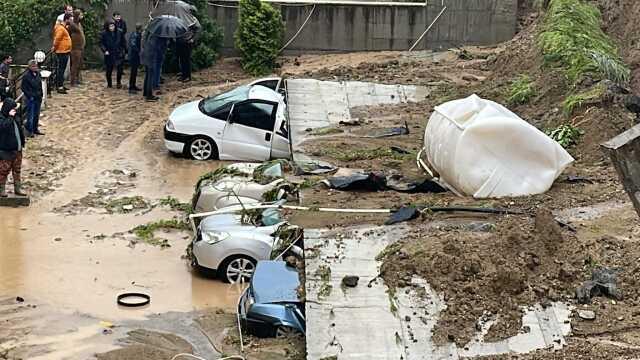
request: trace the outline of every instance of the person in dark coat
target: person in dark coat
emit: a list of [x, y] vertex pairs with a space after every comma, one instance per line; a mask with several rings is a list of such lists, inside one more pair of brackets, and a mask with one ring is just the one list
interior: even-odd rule
[[131, 70], [129, 84], [129, 93], [135, 93], [141, 90], [136, 86], [138, 68], [139, 68], [141, 61], [140, 57], [141, 53], [142, 24], [138, 23], [136, 25], [136, 31], [129, 36], [128, 45], [128, 59]]
[[112, 87], [112, 78], [113, 68], [116, 67], [116, 80], [118, 89], [122, 88], [121, 80], [123, 75], [124, 55], [126, 51], [126, 44], [121, 30], [118, 29], [113, 21], [107, 21], [105, 25], [104, 29], [100, 37], [100, 47], [104, 55], [104, 62], [108, 89]]
[[192, 73], [191, 59], [192, 51], [195, 44], [195, 40], [197, 28], [195, 25], [189, 26], [189, 32], [183, 37], [176, 39], [176, 51], [180, 68], [180, 75], [178, 80], [183, 82], [187, 82], [191, 81], [191, 71]]
[[156, 71], [155, 71], [157, 54], [161, 49], [161, 44], [160, 42], [161, 38], [152, 35], [146, 32], [144, 38], [141, 60], [143, 65], [145, 66], [145, 74], [143, 90], [143, 95], [146, 101], [157, 101], [159, 98], [153, 94], [154, 83]]
[[43, 95], [43, 86], [38, 63], [34, 60], [30, 60], [28, 64], [28, 71], [23, 77], [21, 83], [21, 88], [23, 95], [26, 99], [27, 122], [25, 126], [29, 136], [38, 135], [44, 135], [38, 128], [41, 106]]
[[17, 196], [26, 196], [21, 187], [21, 175], [22, 153], [25, 143], [25, 139], [22, 125], [16, 116], [17, 104], [12, 98], [5, 98], [0, 109], [0, 197], [7, 197], [6, 184], [9, 173], [12, 173], [14, 184], [14, 194]]
[[117, 29], [121, 30], [123, 38], [124, 37], [126, 37], [127, 31], [127, 25], [125, 21], [122, 17], [120, 13], [116, 11], [117, 12], [114, 12], [112, 16], [114, 24], [115, 24]]

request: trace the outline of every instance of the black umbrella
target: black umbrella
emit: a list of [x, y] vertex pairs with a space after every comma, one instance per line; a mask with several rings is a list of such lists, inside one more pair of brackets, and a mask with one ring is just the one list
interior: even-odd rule
[[188, 27], [194, 27], [200, 30], [201, 26], [198, 20], [194, 15], [197, 10], [196, 7], [181, 0], [168, 0], [168, 1], [159, 3], [159, 6], [152, 12], [151, 17], [154, 18], [164, 15], [171, 15], [176, 17], [182, 20], [186, 23]]
[[162, 15], [151, 20], [148, 26], [146, 31], [152, 36], [175, 39], [185, 36], [189, 31], [189, 29], [185, 22], [178, 18], [174, 16], [168, 15]]

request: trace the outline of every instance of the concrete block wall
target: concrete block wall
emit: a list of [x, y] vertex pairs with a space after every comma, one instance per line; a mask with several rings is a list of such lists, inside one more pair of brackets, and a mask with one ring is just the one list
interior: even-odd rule
[[[424, 3], [332, 1], [312, 1], [316, 8], [308, 23], [296, 39], [284, 52], [290, 54], [317, 52], [329, 52], [407, 50], [437, 16], [444, 4], [447, 10], [415, 49], [445, 49], [458, 45], [491, 45], [511, 39], [515, 35], [517, 16], [517, 0], [428, 0]], [[223, 53], [235, 55], [234, 40], [238, 13], [236, 0], [213, 0], [208, 10], [209, 15], [224, 29]], [[281, 10], [285, 24], [285, 41], [291, 39], [305, 21], [313, 6], [299, 0], [269, 0], [273, 5]], [[148, 15], [154, 4], [153, 0], [113, 0], [108, 11], [119, 10], [133, 29], [134, 22], [148, 22]]]

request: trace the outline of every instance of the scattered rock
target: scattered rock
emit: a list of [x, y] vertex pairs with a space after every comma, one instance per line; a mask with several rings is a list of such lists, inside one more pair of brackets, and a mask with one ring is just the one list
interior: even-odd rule
[[595, 312], [587, 310], [578, 310], [578, 312], [577, 312], [579, 317], [584, 320], [593, 320], [597, 317], [596, 316]]
[[61, 237], [57, 237], [53, 240], [57, 242], [62, 241], [62, 238]]
[[342, 284], [347, 287], [355, 287], [358, 285], [359, 277], [357, 276], [345, 276], [342, 280]]
[[16, 302], [21, 303], [25, 301], [24, 298], [23, 298], [19, 296], [16, 297]]

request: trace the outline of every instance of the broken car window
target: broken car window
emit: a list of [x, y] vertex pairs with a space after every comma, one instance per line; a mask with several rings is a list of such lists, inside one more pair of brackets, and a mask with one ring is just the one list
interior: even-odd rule
[[236, 123], [250, 127], [261, 129], [267, 131], [273, 131], [275, 122], [275, 113], [276, 105], [262, 102], [250, 102], [241, 104], [235, 106], [234, 110], [233, 121]]
[[[211, 97], [203, 99], [199, 105], [201, 111], [208, 115], [218, 117], [213, 114], [224, 106], [229, 104], [247, 100], [249, 95], [250, 87], [246, 86], [242, 86], [228, 92]], [[226, 120], [226, 117], [221, 119]]]

